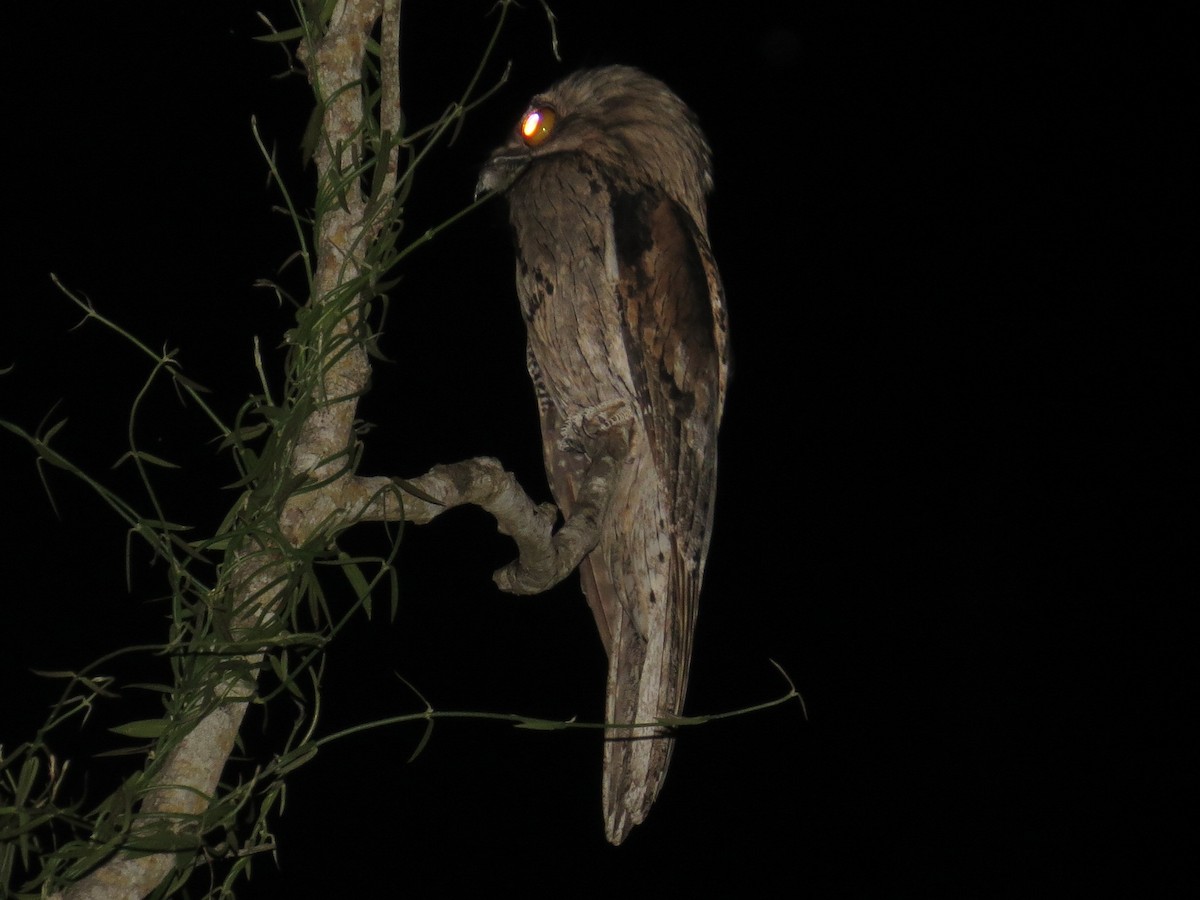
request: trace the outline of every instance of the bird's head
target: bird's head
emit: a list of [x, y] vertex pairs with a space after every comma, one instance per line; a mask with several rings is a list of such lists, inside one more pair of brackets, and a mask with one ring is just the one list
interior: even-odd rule
[[601, 166], [617, 172], [638, 183], [660, 189], [691, 211], [699, 223], [703, 221], [704, 197], [712, 186], [710, 150], [692, 112], [664, 83], [632, 67], [611, 66], [575, 72], [533, 98], [507, 141], [490, 155], [477, 182], [476, 197], [488, 191], [505, 190], [518, 181], [522, 173], [539, 159], [556, 154], [579, 153], [592, 157]]

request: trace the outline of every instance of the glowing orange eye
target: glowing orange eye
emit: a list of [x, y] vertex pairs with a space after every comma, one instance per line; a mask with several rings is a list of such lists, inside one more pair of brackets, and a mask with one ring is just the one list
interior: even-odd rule
[[556, 115], [553, 109], [549, 107], [540, 107], [529, 110], [521, 121], [519, 130], [524, 141], [529, 147], [537, 147], [546, 141], [552, 133], [556, 123]]

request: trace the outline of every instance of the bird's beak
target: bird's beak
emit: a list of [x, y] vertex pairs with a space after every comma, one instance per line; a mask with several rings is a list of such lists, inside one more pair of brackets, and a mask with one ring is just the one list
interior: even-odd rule
[[483, 167], [476, 185], [474, 197], [478, 200], [485, 193], [505, 190], [514, 182], [531, 160], [528, 150], [503, 147], [493, 153]]

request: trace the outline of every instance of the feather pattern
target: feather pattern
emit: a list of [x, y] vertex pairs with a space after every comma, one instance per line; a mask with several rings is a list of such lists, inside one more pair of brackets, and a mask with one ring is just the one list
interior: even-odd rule
[[[478, 190], [505, 189], [517, 248], [517, 291], [528, 330], [528, 365], [538, 398], [548, 479], [563, 516], [570, 520], [581, 479], [611, 429], [625, 429], [629, 440], [596, 547], [580, 566], [581, 582], [609, 659], [606, 713], [608, 722], [655, 727], [617, 728], [606, 734], [603, 791], [608, 840], [619, 844], [646, 815], [663, 782], [673, 746], [669, 727], [653, 724], [682, 714], [698, 600], [709, 543], [716, 481], [717, 438], [727, 379], [727, 326], [722, 284], [707, 239], [705, 198], [712, 186], [709, 149], [692, 113], [664, 84], [634, 68], [614, 66], [574, 73], [531, 101], [530, 109], [510, 141], [493, 152], [481, 174]], [[543, 124], [532, 139], [522, 130], [529, 121]]]

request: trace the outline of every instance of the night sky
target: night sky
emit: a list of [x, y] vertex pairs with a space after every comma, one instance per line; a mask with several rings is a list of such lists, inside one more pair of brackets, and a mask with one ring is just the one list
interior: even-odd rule
[[[244, 896], [317, 896], [333, 890], [499, 888], [540, 894], [736, 887], [752, 895], [777, 883], [821, 896], [905, 887], [978, 895], [1077, 886], [1143, 855], [1150, 838], [1126, 835], [1141, 777], [1120, 770], [1118, 744], [1147, 712], [1134, 708], [1115, 729], [1107, 691], [1129, 650], [1116, 593], [1127, 576], [1106, 548], [1133, 486], [1116, 474], [1127, 460], [1107, 441], [1111, 416], [1135, 412], [1130, 359], [1095, 323], [1129, 316], [1107, 293], [1123, 269], [1078, 249], [1121, 225], [1113, 204], [1092, 190], [1086, 153], [1098, 105], [1122, 105], [1121, 61], [1119, 47], [1091, 53], [1093, 24], [985, 13], [921, 16], [834, 4], [621, 2], [557, 4], [561, 64], [552, 56], [545, 18], [533, 0], [514, 12], [488, 76], [512, 60], [511, 80], [415, 178], [405, 235], [416, 237], [470, 201], [479, 166], [536, 92], [575, 67], [621, 62], [663, 78], [697, 113], [715, 152], [709, 229], [728, 297], [734, 364], [723, 429], [717, 510], [686, 707], [695, 716], [757, 704], [787, 692], [774, 659], [806, 698], [808, 721], [796, 704], [685, 731], [654, 812], [620, 849], [604, 843], [600, 809], [600, 744], [594, 732], [529, 732], [494, 723], [443, 721], [413, 764], [422, 726], [391, 726], [334, 744], [291, 778], [275, 862], [259, 859]], [[89, 4], [65, 21], [15, 23], [8, 69], [8, 262], [0, 354], [0, 416], [32, 430], [43, 417], [69, 419], [56, 444], [95, 475], [141, 502], [129, 473], [109, 468], [124, 450], [127, 412], [148, 373], [146, 358], [94, 323], [72, 331], [78, 312], [50, 283], [50, 271], [151, 347], [177, 347], [186, 375], [212, 389], [212, 405], [228, 417], [259, 387], [252, 354], [255, 336], [278, 387], [281, 336], [294, 319], [256, 279], [273, 278], [299, 291], [294, 235], [251, 135], [252, 115], [304, 206], [314, 176], [297, 149], [311, 104], [303, 77], [278, 78], [286, 59], [241, 2], [202, 6]], [[401, 677], [439, 709], [513, 712], [556, 719], [602, 717], [605, 659], [575, 577], [539, 598], [509, 598], [489, 580], [512, 550], [479, 510], [460, 510], [404, 535], [398, 615], [355, 620], [328, 653], [320, 733], [423, 708]], [[402, 262], [367, 399], [363, 474], [417, 475], [439, 462], [496, 455], [538, 499], [548, 499], [503, 203], [491, 202]], [[49, 507], [28, 447], [0, 432], [5, 515], [2, 744], [11, 748], [35, 729], [57, 689], [29, 671], [79, 668], [108, 651], [165, 637], [164, 571], [134, 542], [127, 590], [124, 528], [93, 494], [59, 470], [48, 475], [59, 516]], [[403, 98], [409, 123], [425, 124], [458, 97], [490, 34], [490, 2], [408, 2], [403, 25]], [[233, 464], [215, 449], [213, 427], [161, 384], [146, 401], [137, 431], [144, 448], [187, 467], [162, 474], [161, 491], [174, 519], [212, 529], [235, 499]], [[105, 726], [154, 712], [154, 700], [129, 691], [130, 712], [101, 712], [72, 749], [82, 770], [89, 754], [123, 745]], [[290, 713], [285, 703], [247, 727], [247, 751], [266, 757]], [[383, 552], [384, 528], [365, 525], [342, 542], [352, 552]], [[95, 762], [89, 798], [131, 762]], [[1141, 432], [1146, 446], [1174, 438], [1160, 422]], [[164, 677], [118, 661], [127, 682]]]

